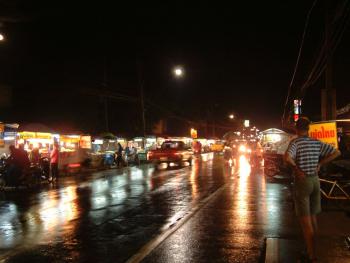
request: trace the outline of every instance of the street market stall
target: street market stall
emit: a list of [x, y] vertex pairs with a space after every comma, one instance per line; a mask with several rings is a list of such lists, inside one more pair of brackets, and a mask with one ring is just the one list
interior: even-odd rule
[[84, 164], [89, 158], [90, 160], [89, 154], [91, 150], [91, 136], [87, 135], [60, 135], [59, 137], [60, 151], [59, 168], [69, 173], [76, 172], [80, 170], [82, 164]]
[[19, 126], [18, 124], [11, 124], [1, 123], [0, 121], [0, 156], [4, 155], [2, 154], [9, 155], [9, 146], [11, 145], [15, 145], [16, 143], [16, 138], [17, 130]]
[[139, 162], [140, 161], [147, 161], [147, 152], [150, 150], [155, 150], [157, 147], [157, 138], [154, 136], [148, 136], [146, 137], [137, 137], [133, 139], [134, 147], [136, 148]]
[[295, 136], [295, 135], [286, 132], [276, 128], [272, 128], [261, 132], [262, 137], [261, 138], [261, 145], [263, 149], [264, 167], [265, 174], [268, 176], [273, 176], [277, 175], [286, 174], [289, 172], [288, 167], [284, 163], [283, 156], [288, 147], [289, 143]]
[[41, 157], [49, 157], [50, 153], [50, 150], [55, 142], [59, 142], [59, 135], [50, 133], [40, 132], [23, 131], [17, 133], [16, 146], [23, 145], [25, 150], [30, 154], [30, 152], [34, 149], [38, 149]]

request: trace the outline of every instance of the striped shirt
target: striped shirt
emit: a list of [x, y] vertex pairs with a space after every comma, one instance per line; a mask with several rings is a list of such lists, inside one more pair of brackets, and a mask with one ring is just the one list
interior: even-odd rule
[[299, 137], [291, 141], [288, 147], [287, 152], [292, 158], [295, 162], [298, 167], [308, 176], [317, 175], [317, 167], [319, 163], [320, 158], [327, 156], [335, 151], [335, 148], [332, 146], [315, 139], [306, 136], [304, 137]]

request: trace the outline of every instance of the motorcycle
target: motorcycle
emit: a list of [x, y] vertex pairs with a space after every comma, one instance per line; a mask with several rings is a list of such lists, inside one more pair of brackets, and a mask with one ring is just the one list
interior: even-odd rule
[[[40, 185], [43, 183], [50, 183], [49, 162], [48, 158], [41, 158], [38, 163], [32, 163], [29, 168], [25, 169], [21, 172], [15, 171], [15, 167], [11, 167], [8, 163], [6, 158], [1, 158], [0, 163], [0, 189], [6, 189], [9, 187], [25, 187], [27, 188]], [[11, 177], [7, 176], [11, 173]], [[9, 170], [12, 169], [12, 171]], [[13, 175], [16, 174], [16, 176]]]

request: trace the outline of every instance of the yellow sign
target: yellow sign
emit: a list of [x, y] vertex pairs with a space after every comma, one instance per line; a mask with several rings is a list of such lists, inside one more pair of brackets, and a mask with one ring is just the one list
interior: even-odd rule
[[323, 122], [321, 123], [314, 123], [310, 124], [309, 135], [311, 137], [319, 140], [325, 143], [331, 144], [333, 147], [338, 148], [337, 131], [337, 127], [336, 122]]
[[36, 138], [41, 139], [51, 139], [52, 137], [51, 133], [34, 132], [29, 132], [25, 131], [23, 132], [19, 132], [18, 134], [20, 139], [32, 139]]
[[191, 138], [196, 139], [197, 137], [197, 130], [193, 128], [192, 127], [190, 132], [191, 134]]
[[51, 133], [47, 133], [37, 132], [36, 134], [36, 138], [43, 139], [51, 139], [52, 137]]
[[35, 138], [35, 132], [19, 132], [18, 134], [20, 139], [28, 139]]

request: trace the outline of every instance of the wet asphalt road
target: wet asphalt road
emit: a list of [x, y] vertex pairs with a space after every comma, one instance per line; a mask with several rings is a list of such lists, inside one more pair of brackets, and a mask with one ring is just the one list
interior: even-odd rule
[[35, 191], [9, 192], [0, 194], [0, 261], [9, 262], [125, 262], [143, 248], [149, 248], [159, 236], [167, 233], [172, 229], [177, 229], [154, 249], [148, 249], [142, 256], [143, 262], [259, 262], [262, 254], [264, 238], [279, 235], [289, 236], [295, 234], [295, 222], [290, 200], [290, 192], [286, 185], [266, 182], [261, 169], [253, 169], [242, 159], [239, 167], [230, 166], [221, 157], [206, 153], [193, 161], [193, 166], [157, 172], [151, 164], [117, 170], [109, 170], [87, 175], [80, 175], [60, 180], [55, 186], [49, 185]]

